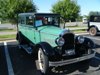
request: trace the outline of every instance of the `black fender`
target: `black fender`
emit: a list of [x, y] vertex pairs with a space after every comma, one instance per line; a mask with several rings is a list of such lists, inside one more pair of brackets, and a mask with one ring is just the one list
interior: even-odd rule
[[51, 56], [55, 55], [55, 53], [51, 45], [45, 42], [42, 42], [37, 45], [40, 47], [41, 47], [45, 55], [46, 54], [47, 56]]
[[89, 31], [91, 27], [95, 27], [97, 30], [98, 31], [99, 31], [97, 27], [94, 25], [90, 25], [92, 26], [88, 27], [88, 31]]
[[85, 44], [89, 46], [87, 47], [94, 49], [95, 47], [95, 43], [89, 38], [85, 37]]
[[[81, 43], [85, 46], [89, 46], [88, 47], [93, 49], [94, 47], [95, 49], [95, 44], [90, 38], [86, 37], [84, 37], [85, 41], [84, 39], [84, 43]], [[76, 42], [78, 42], [78, 38], [77, 40], [78, 36], [76, 36], [75, 41], [76, 45], [77, 45], [81, 44]]]

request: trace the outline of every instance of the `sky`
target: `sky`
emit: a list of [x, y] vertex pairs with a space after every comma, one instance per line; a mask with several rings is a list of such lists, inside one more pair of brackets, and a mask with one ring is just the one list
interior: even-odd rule
[[[81, 7], [80, 14], [83, 15], [88, 15], [90, 11], [100, 11], [100, 0], [77, 0], [77, 4]], [[38, 12], [46, 12], [44, 13], [48, 12], [51, 12], [52, 6], [53, 5], [59, 0], [33, 0], [33, 1], [37, 7], [38, 8]]]

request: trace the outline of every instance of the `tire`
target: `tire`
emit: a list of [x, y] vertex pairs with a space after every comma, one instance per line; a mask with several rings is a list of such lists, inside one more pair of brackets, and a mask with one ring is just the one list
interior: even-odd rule
[[21, 45], [25, 44], [25, 41], [21, 33], [19, 31], [18, 35], [18, 39], [19, 45]]
[[93, 36], [95, 36], [97, 33], [97, 29], [95, 27], [91, 27], [89, 30], [89, 34]]
[[43, 48], [39, 48], [38, 55], [38, 60], [39, 68], [42, 74], [48, 74], [49, 68], [49, 63], [48, 58], [44, 53], [42, 49]]
[[17, 36], [19, 45], [18, 46], [18, 47], [21, 51], [22, 49], [21, 45], [25, 44], [24, 43], [24, 39], [23, 41], [21, 33], [18, 33]]

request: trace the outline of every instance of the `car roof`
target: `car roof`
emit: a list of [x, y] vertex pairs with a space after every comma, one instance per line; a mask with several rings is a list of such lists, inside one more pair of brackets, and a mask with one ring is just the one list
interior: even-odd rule
[[50, 13], [20, 13], [19, 16], [25, 16], [29, 15], [38, 16], [60, 16], [60, 14]]

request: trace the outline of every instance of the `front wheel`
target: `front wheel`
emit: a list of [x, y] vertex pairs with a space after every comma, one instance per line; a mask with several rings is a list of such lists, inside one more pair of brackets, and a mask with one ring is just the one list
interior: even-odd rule
[[91, 27], [89, 30], [89, 34], [93, 36], [95, 36], [97, 33], [97, 29], [95, 27]]
[[42, 49], [43, 48], [39, 48], [38, 55], [38, 61], [40, 70], [43, 74], [47, 74], [49, 69], [49, 63], [47, 55], [45, 55]]

